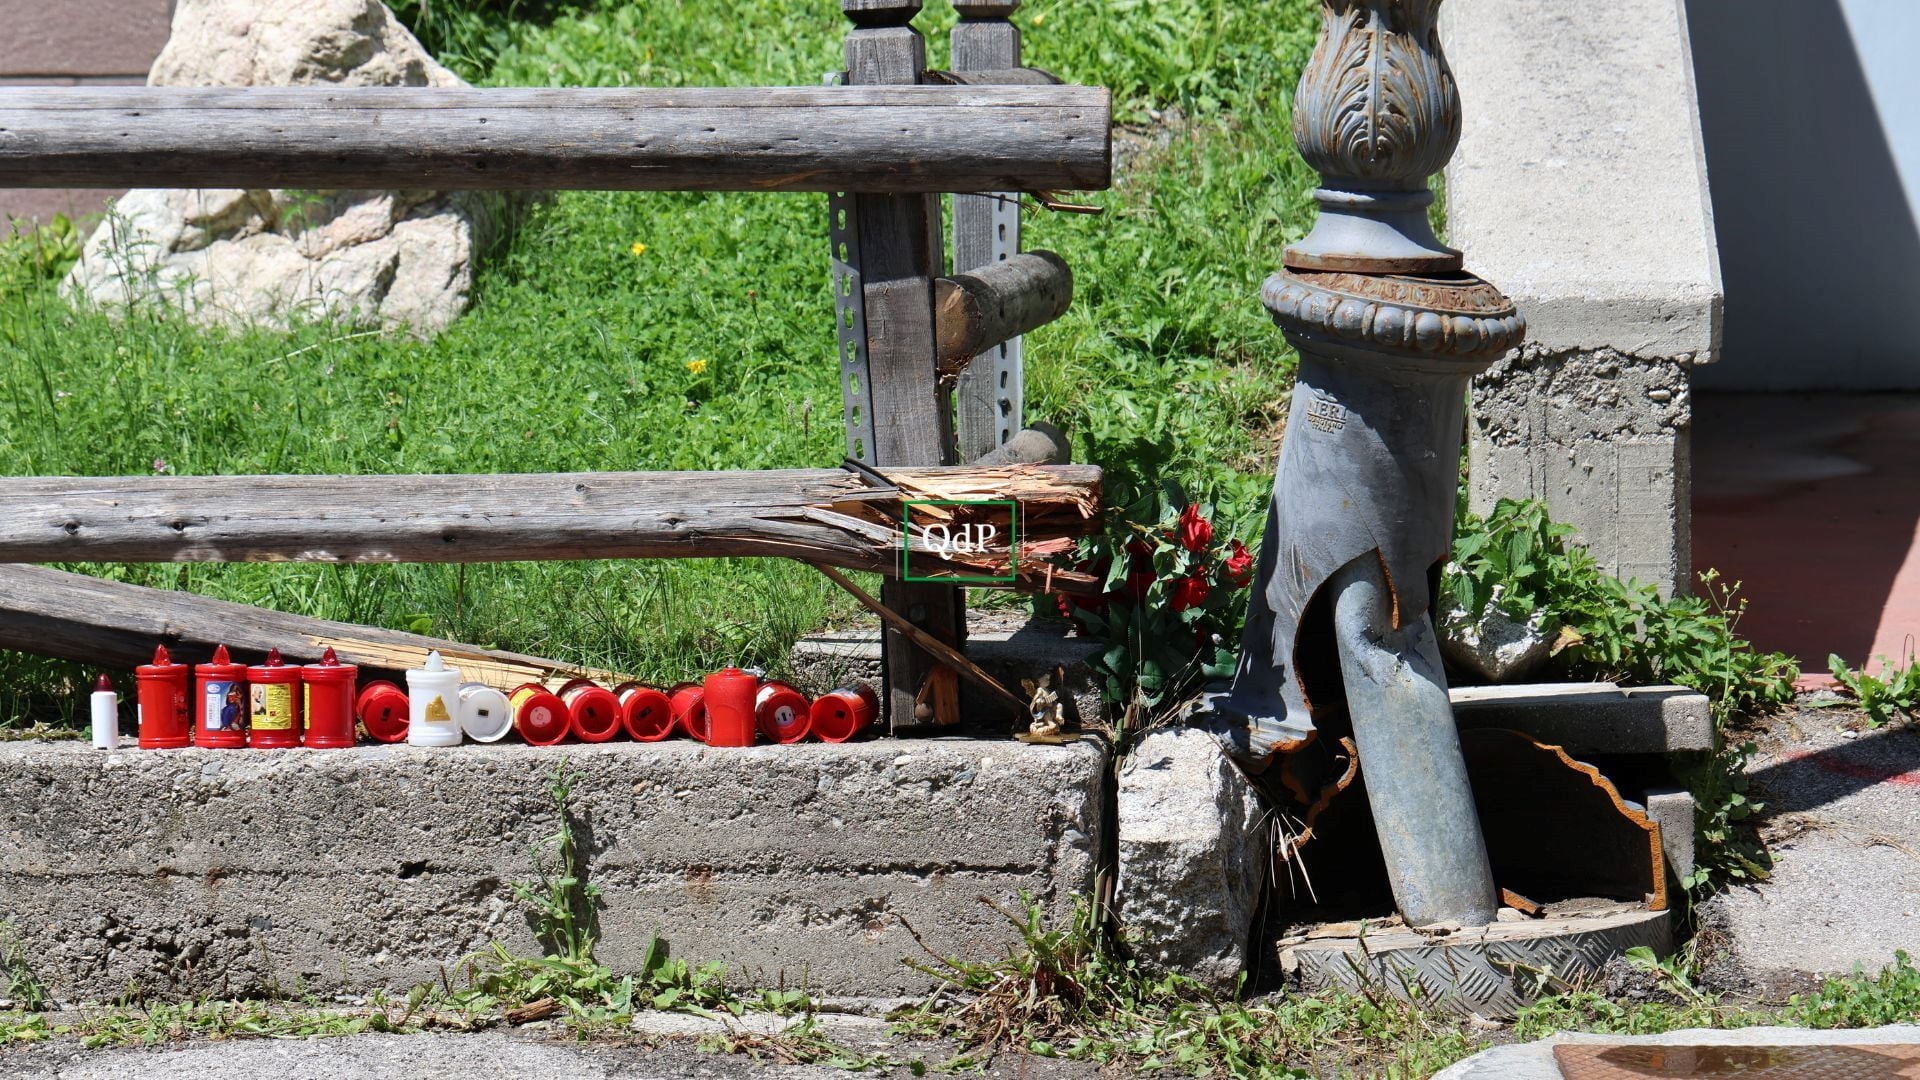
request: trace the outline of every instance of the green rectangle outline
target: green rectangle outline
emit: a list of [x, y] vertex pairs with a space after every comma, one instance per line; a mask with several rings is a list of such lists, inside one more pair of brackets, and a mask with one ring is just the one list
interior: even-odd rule
[[[904, 546], [901, 581], [916, 583], [957, 584], [1010, 584], [1018, 582], [1018, 536], [1020, 503], [1016, 500], [904, 500], [902, 525]], [[1003, 506], [1009, 508], [1010, 526], [1010, 573], [1004, 577], [917, 577], [909, 574], [911, 555], [911, 537], [910, 520], [911, 510], [917, 506]]]

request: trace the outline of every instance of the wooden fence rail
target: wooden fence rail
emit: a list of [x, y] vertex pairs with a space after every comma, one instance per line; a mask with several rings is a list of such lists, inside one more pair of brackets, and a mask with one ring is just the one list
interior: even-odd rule
[[1110, 96], [1105, 89], [1073, 86], [844, 86], [752, 89], [118, 88], [0, 88], [0, 187], [125, 187], [696, 190], [925, 193], [1104, 189], [1110, 182]]
[[[902, 499], [1017, 501], [1024, 549], [1044, 552], [1047, 544], [1086, 534], [1097, 525], [1101, 472], [1096, 466], [1015, 466], [889, 469], [895, 489], [879, 488], [842, 469], [702, 472], [459, 475], [74, 478], [17, 476], [0, 488], [0, 561], [435, 563], [751, 556], [788, 558], [894, 575], [902, 568]], [[997, 543], [957, 561], [936, 558], [924, 541], [915, 548], [915, 574], [1005, 575], [1010, 555], [1005, 510], [955, 508], [950, 525], [998, 520]], [[1028, 555], [1016, 567], [1031, 583], [1050, 574], [1039, 558]], [[1062, 586], [1075, 576], [1054, 574]]]

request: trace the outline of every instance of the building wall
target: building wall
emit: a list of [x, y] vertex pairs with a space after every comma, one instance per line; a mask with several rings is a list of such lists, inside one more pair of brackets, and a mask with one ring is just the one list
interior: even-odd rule
[[1920, 341], [1911, 329], [1911, 312], [1920, 298], [1920, 233], [1914, 211], [1920, 204], [1920, 68], [1911, 61], [1920, 33], [1920, 3], [1913, 0], [1686, 0], [1726, 296], [1723, 360], [1695, 373], [1699, 388], [1754, 390], [1834, 389], [1851, 390], [1920, 389]]
[[[173, 0], [0, 0], [0, 85], [103, 85], [144, 83], [150, 65], [168, 40]], [[0, 216], [43, 220], [55, 213], [82, 215], [98, 213], [117, 191], [0, 190]]]

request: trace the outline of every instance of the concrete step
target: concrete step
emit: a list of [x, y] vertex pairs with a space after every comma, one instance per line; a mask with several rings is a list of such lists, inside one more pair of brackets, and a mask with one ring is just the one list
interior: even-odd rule
[[167, 995], [399, 989], [457, 974], [461, 959], [495, 941], [529, 954], [539, 949], [512, 884], [533, 877], [528, 852], [557, 828], [546, 782], [562, 759], [582, 776], [575, 788], [576, 831], [602, 898], [600, 958], [617, 970], [635, 970], [656, 933], [680, 959], [723, 962], [744, 985], [806, 986], [821, 994], [870, 997], [925, 993], [938, 982], [903, 961], [930, 962], [908, 925], [937, 953], [981, 960], [1003, 956], [1018, 935], [980, 896], [1013, 909], [1030, 892], [1058, 925], [1092, 884], [1105, 796], [1103, 746], [1032, 747], [1009, 741], [917, 740], [719, 750], [684, 742], [538, 748], [507, 744], [442, 749], [371, 745], [350, 750], [105, 752], [70, 743], [0, 744], [0, 910], [19, 933], [34, 973], [62, 1000], [109, 1000], [133, 988]]
[[1455, 688], [1449, 694], [1461, 728], [1493, 727], [1514, 729], [1577, 754], [1652, 754], [1712, 749], [1714, 725], [1707, 696], [1681, 686], [1621, 687], [1612, 683], [1599, 682]]

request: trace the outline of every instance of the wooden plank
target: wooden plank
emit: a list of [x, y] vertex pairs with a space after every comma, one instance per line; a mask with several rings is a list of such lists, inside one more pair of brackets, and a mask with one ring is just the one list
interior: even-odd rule
[[[860, 239], [859, 259], [868, 332], [866, 386], [872, 402], [873, 443], [865, 460], [876, 466], [922, 466], [957, 463], [950, 400], [940, 386], [936, 369], [934, 281], [945, 269], [938, 198], [909, 195], [858, 195], [854, 200]], [[846, 44], [848, 85], [919, 84], [927, 66], [924, 40], [912, 24], [922, 0], [843, 0], [843, 10], [854, 25]], [[891, 626], [883, 636], [886, 716], [895, 731], [923, 725], [958, 723], [957, 709], [944, 716], [919, 699], [929, 677], [940, 665], [937, 659]], [[956, 587], [889, 581], [883, 584], [881, 601], [924, 632], [949, 645], [960, 646], [965, 634], [964, 596]]]
[[937, 329], [937, 354], [942, 373], [959, 373], [989, 349], [1062, 317], [1069, 308], [1073, 296], [1074, 276], [1065, 261], [1052, 252], [1041, 251], [1016, 255], [1004, 261], [990, 263], [974, 271], [943, 278], [936, 283]]
[[328, 646], [344, 661], [364, 667], [363, 677], [390, 675], [421, 666], [429, 651], [438, 651], [468, 679], [508, 691], [524, 683], [590, 677], [616, 685], [627, 677], [525, 655], [400, 632], [297, 616], [175, 591], [154, 589], [36, 566], [0, 564], [0, 647], [124, 670], [150, 661], [156, 644], [165, 643], [175, 659], [190, 663], [207, 659], [217, 644], [227, 644], [236, 660], [257, 663], [269, 649], [278, 649], [288, 662], [316, 662]]
[[0, 88], [0, 187], [117, 187], [559, 189], [921, 192], [1105, 188], [1110, 183], [1109, 96], [1104, 89], [1076, 87], [940, 87], [911, 85], [737, 89], [144, 88]]
[[[904, 544], [900, 525], [901, 499], [1012, 499], [1022, 503], [1024, 548], [1093, 528], [1099, 504], [1098, 468], [1013, 466], [1003, 468], [899, 469], [887, 472], [896, 489], [876, 489], [846, 470], [511, 475], [9, 478], [0, 488], [0, 561], [438, 563], [579, 559], [758, 556], [787, 557], [886, 574], [899, 574]], [[979, 575], [982, 565], [1006, 567], [1005, 549], [958, 561], [937, 560], [923, 541], [914, 547], [915, 572]], [[1025, 574], [1045, 574], [1037, 555], [1022, 554]], [[968, 511], [958, 507], [953, 524], [965, 523]]]
[[[960, 372], [955, 388], [956, 429], [962, 460], [974, 460], [992, 451], [1022, 426], [1020, 382], [1023, 342], [1002, 339]], [[953, 197], [954, 269], [957, 273], [975, 271], [1020, 251], [1019, 189], [995, 188], [992, 194], [964, 194]], [[951, 63], [957, 77], [967, 79], [972, 73], [1016, 69], [1022, 66], [1022, 34], [1011, 19], [1021, 0], [951, 0], [960, 18], [951, 35]]]

